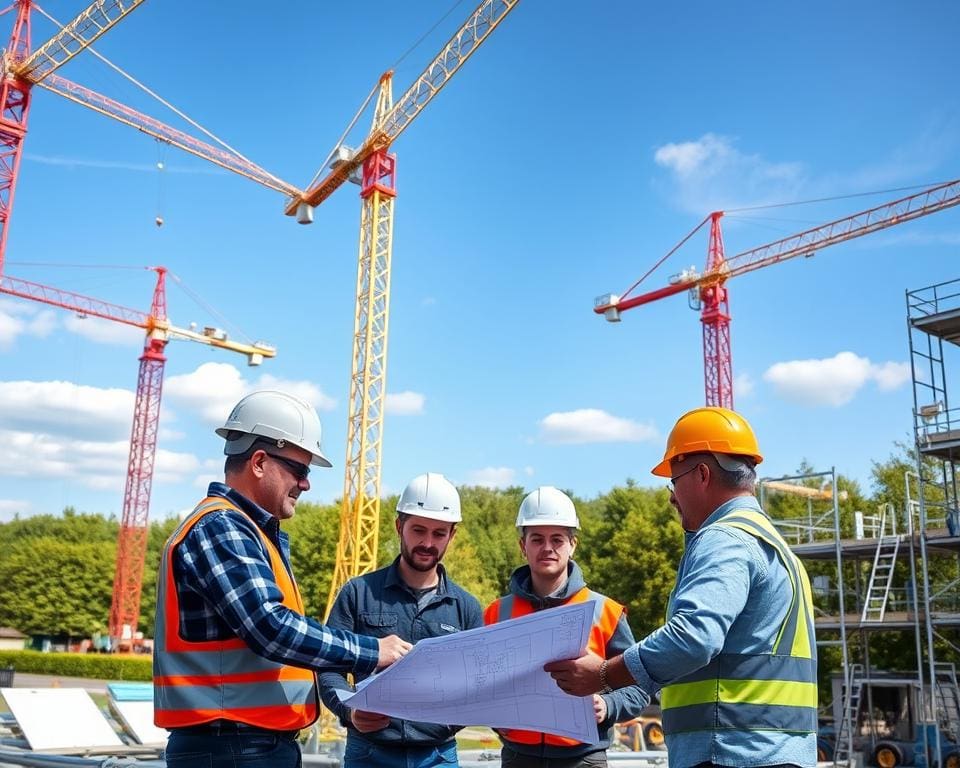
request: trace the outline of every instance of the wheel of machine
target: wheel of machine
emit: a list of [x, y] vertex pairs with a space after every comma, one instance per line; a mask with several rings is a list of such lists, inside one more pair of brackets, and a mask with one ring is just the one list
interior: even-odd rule
[[661, 722], [651, 722], [644, 725], [643, 732], [645, 741], [648, 747], [660, 747], [664, 742], [664, 735]]
[[871, 763], [880, 768], [892, 768], [903, 765], [903, 753], [899, 746], [893, 743], [886, 743], [882, 742], [877, 744], [874, 750]]

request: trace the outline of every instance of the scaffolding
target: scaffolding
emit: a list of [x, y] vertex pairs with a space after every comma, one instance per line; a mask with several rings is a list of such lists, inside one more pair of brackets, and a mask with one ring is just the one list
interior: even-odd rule
[[[888, 502], [867, 513], [840, 507], [835, 470], [760, 481], [760, 500], [795, 553], [808, 564], [813, 587], [818, 646], [840, 646], [840, 666], [832, 680], [832, 739], [818, 740], [819, 759], [832, 758], [835, 765], [849, 765], [861, 755], [867, 764], [960, 767], [960, 689], [954, 662], [960, 654], [955, 638], [960, 626], [960, 537], [956, 465], [960, 458], [960, 407], [951, 407], [946, 360], [960, 348], [960, 279], [905, 293], [914, 403], [913, 422], [916, 468], [904, 474], [904, 501], [901, 509]], [[871, 664], [871, 640], [883, 633], [912, 633], [914, 661], [904, 657], [902, 671], [883, 671]], [[771, 494], [787, 492], [803, 500], [787, 504], [771, 498]], [[854, 654], [847, 641], [851, 636], [859, 639], [859, 653]], [[822, 754], [828, 743], [833, 754]]]

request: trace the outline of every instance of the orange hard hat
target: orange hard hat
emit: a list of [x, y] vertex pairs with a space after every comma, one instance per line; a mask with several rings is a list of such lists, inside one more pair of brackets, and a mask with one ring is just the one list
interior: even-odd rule
[[654, 475], [671, 477], [670, 465], [672, 460], [694, 453], [714, 453], [747, 456], [759, 464], [764, 459], [760, 453], [756, 437], [749, 423], [739, 414], [729, 409], [711, 406], [696, 409], [688, 412], [679, 418], [668, 437], [666, 450], [662, 461], [651, 470]]

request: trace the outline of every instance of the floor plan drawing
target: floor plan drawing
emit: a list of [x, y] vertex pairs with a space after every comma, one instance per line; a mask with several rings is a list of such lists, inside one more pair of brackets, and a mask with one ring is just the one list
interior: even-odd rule
[[578, 657], [585, 652], [594, 612], [593, 600], [546, 610], [490, 626], [418, 642], [407, 656], [377, 675], [359, 684], [355, 693], [340, 692], [349, 707], [420, 721], [450, 724], [521, 728], [564, 736], [588, 743], [598, 743], [591, 696], [575, 697], [563, 693], [542, 666], [551, 661]]

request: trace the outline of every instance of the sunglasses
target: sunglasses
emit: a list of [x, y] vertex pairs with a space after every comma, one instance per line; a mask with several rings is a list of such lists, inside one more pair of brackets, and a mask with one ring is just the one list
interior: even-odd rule
[[670, 485], [675, 487], [675, 484], [678, 479], [692, 472], [697, 469], [701, 465], [698, 462], [697, 464], [675, 476], [671, 477], [669, 480]]
[[282, 463], [299, 482], [307, 479], [310, 473], [310, 467], [303, 463], [278, 455], [265, 451], [265, 454], [276, 461]]

